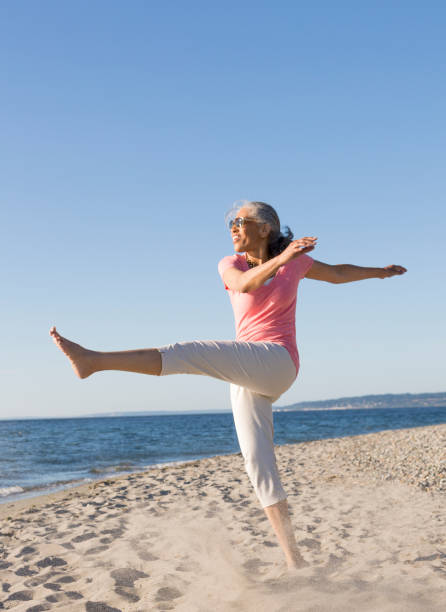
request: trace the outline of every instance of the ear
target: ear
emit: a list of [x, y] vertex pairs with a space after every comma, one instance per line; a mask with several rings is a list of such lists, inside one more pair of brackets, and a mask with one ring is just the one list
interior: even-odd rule
[[271, 228], [269, 224], [268, 223], [264, 223], [260, 226], [259, 231], [260, 235], [262, 238], [266, 238], [270, 234]]

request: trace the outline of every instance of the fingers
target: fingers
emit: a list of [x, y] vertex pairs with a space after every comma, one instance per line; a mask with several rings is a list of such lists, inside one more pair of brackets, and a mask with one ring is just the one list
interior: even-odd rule
[[390, 272], [394, 274], [403, 274], [408, 271], [407, 270], [407, 269], [402, 266], [396, 265], [391, 265], [384, 268], [386, 269]]
[[383, 278], [395, 276], [393, 275], [401, 275], [407, 272], [407, 269], [402, 266], [396, 265], [390, 265], [383, 268]]
[[297, 247], [312, 247], [316, 246], [317, 238], [318, 237], [303, 237], [303, 238], [296, 240], [291, 243]]

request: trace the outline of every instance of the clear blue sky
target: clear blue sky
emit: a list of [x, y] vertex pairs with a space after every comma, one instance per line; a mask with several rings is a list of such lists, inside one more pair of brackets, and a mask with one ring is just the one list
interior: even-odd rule
[[229, 409], [228, 385], [203, 377], [152, 378], [128, 373], [102, 373], [80, 382], [48, 336], [49, 326], [92, 349], [115, 350], [153, 346], [192, 339], [233, 339], [232, 309], [217, 272], [218, 259], [234, 251], [223, 218], [232, 201], [242, 198], [262, 200], [273, 204], [297, 237], [316, 234], [320, 241], [313, 257], [325, 262], [377, 266], [400, 263], [409, 269], [405, 276], [336, 286], [306, 279], [301, 285], [297, 314], [297, 335], [302, 364], [299, 379], [277, 404], [372, 393], [435, 392], [445, 390], [445, 285], [444, 281], [446, 80], [444, 71], [446, 10], [444, 2], [218, 2], [190, 1], [5, 2], [0, 5], [1, 123], [0, 155], [1, 255], [1, 417], [69, 416], [122, 410]]

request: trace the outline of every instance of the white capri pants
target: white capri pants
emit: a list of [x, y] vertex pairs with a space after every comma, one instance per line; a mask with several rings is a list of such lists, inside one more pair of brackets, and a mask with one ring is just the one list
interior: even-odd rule
[[162, 369], [160, 375], [181, 374], [191, 374], [206, 375], [230, 382], [230, 394], [234, 420], [238, 439], [247, 472], [262, 507], [266, 507], [287, 498], [281, 483], [274, 454], [272, 404], [291, 386], [297, 375], [294, 363], [285, 347], [273, 342], [205, 341], [175, 343], [158, 348], [162, 358]]

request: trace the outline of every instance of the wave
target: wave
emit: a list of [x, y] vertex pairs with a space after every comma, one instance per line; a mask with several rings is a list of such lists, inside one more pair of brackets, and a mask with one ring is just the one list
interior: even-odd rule
[[122, 462], [116, 465], [104, 466], [94, 467], [90, 468], [89, 472], [93, 474], [109, 474], [114, 472], [118, 472], [131, 471], [138, 468], [134, 463]]
[[10, 495], [19, 493], [24, 492], [23, 488], [19, 486], [13, 486], [9, 487], [6, 487], [0, 488], [0, 497], [5, 497]]
[[71, 480], [63, 480], [26, 487], [14, 486], [0, 488], [0, 503], [6, 503], [10, 501], [15, 501], [19, 499], [52, 493], [62, 489], [66, 489], [93, 481], [93, 478], [84, 477], [86, 478]]

